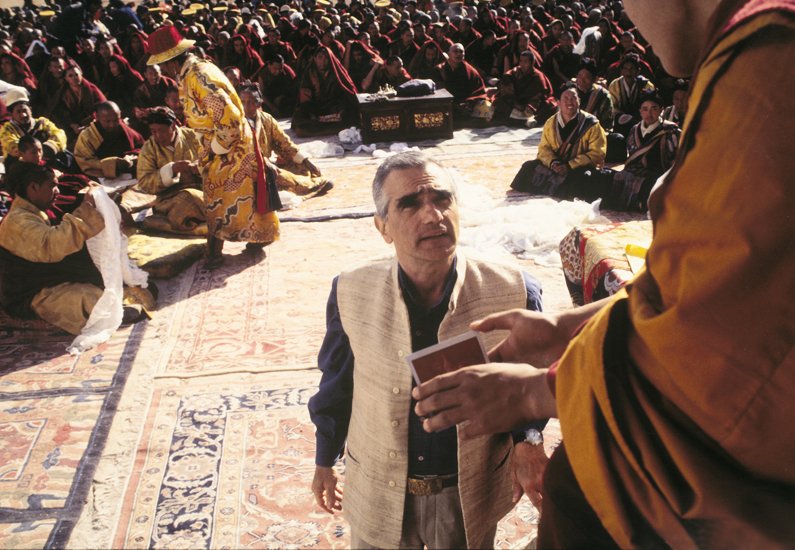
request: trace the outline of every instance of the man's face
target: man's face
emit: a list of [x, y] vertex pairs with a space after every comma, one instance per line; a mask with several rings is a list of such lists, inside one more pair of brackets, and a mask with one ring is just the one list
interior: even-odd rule
[[174, 143], [174, 139], [176, 135], [176, 125], [172, 124], [168, 125], [164, 124], [149, 124], [149, 128], [152, 136], [155, 139], [156, 143], [162, 147], [166, 147], [171, 145]]
[[145, 77], [148, 83], [153, 86], [156, 85], [160, 77], [160, 69], [158, 65], [154, 65], [150, 66], [147, 66], [145, 70]]
[[268, 35], [268, 40], [270, 44], [275, 45], [279, 42], [279, 38], [280, 36], [278, 33], [274, 32], [269, 32]]
[[520, 56], [519, 61], [519, 65], [520, 69], [523, 73], [528, 74], [532, 71], [533, 63], [532, 59], [526, 56]]
[[117, 77], [121, 74], [122, 70], [120, 66], [116, 61], [112, 60], [111, 60], [108, 65], [110, 72], [112, 75]]
[[661, 109], [660, 105], [652, 101], [646, 101], [641, 104], [640, 111], [640, 115], [643, 122], [646, 126], [653, 124], [658, 121], [661, 113]]
[[11, 119], [22, 127], [27, 127], [30, 123], [32, 116], [31, 108], [27, 102], [21, 101], [14, 105], [11, 111]]
[[567, 53], [571, 53], [574, 49], [574, 45], [573, 38], [569, 35], [563, 35], [560, 39], [560, 49]]
[[459, 45], [455, 45], [450, 48], [448, 53], [450, 60], [456, 63], [460, 63], [464, 61], [465, 56], [463, 47]]
[[628, 50], [633, 47], [634, 41], [631, 37], [624, 35], [622, 35], [620, 39], [621, 46], [622, 46], [624, 50]]
[[593, 76], [590, 71], [585, 69], [581, 69], [576, 76], [576, 84], [578, 89], [583, 92], [590, 90], [593, 84], [594, 80]]
[[74, 87], [79, 86], [82, 82], [82, 74], [79, 69], [73, 67], [65, 71], [65, 78], [70, 85]]
[[387, 73], [390, 77], [396, 77], [400, 75], [402, 71], [402, 63], [399, 59], [386, 65], [386, 69]]
[[253, 94], [248, 92], [242, 92], [240, 95], [241, 102], [243, 105], [246, 118], [255, 118], [260, 105]]
[[41, 142], [36, 142], [24, 152], [20, 151], [20, 157], [19, 157], [21, 161], [33, 164], [38, 164], [42, 161], [43, 155], [43, 151]]
[[578, 94], [572, 89], [568, 89], [562, 93], [559, 104], [560, 111], [564, 118], [568, 120], [576, 116], [580, 106]]
[[624, 63], [621, 67], [621, 74], [624, 78], [628, 80], [632, 80], [636, 78], [639, 72], [637, 67], [632, 63]]
[[329, 65], [329, 57], [325, 51], [321, 51], [314, 55], [314, 59], [315, 65], [318, 70], [323, 71], [327, 69]]
[[233, 45], [235, 52], [239, 55], [243, 54], [244, 48], [244, 44], [242, 40], [237, 39], [233, 41]]
[[392, 171], [384, 182], [383, 192], [389, 200], [386, 219], [376, 216], [375, 223], [387, 243], [394, 244], [398, 260], [403, 267], [408, 269], [441, 262], [450, 263], [456, 248], [459, 224], [458, 206], [453, 196], [452, 182], [449, 175], [438, 166], [431, 164], [424, 168], [414, 168]]
[[405, 30], [401, 36], [404, 45], [408, 45], [409, 44], [413, 41], [414, 35], [413, 29], [409, 28]]
[[120, 113], [110, 110], [102, 110], [97, 113], [96, 117], [101, 128], [107, 131], [112, 131], [120, 127]]
[[99, 47], [98, 50], [101, 56], [105, 59], [109, 59], [113, 52], [111, 47], [109, 43], [105, 42], [102, 42]]
[[162, 73], [174, 79], [178, 78], [178, 74], [180, 67], [178, 62], [172, 59], [159, 64], [162, 72]]
[[15, 71], [13, 63], [7, 56], [0, 61], [0, 65], [4, 74], [13, 74]]
[[61, 78], [64, 74], [66, 64], [63, 58], [53, 58], [48, 65], [48, 69], [51, 75], [57, 78]]
[[27, 188], [26, 194], [29, 201], [42, 211], [50, 207], [59, 191], [54, 175], [50, 174], [46, 180], [40, 183], [31, 183]]
[[183, 109], [182, 103], [180, 100], [178, 92], [168, 92], [165, 97], [165, 102], [168, 107], [177, 114], [181, 113]]

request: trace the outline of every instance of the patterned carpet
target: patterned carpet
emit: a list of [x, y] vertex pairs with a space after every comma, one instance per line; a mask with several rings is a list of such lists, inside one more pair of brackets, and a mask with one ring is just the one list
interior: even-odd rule
[[0, 382], [0, 523], [0, 540], [5, 548], [64, 547], [79, 516], [108, 434], [115, 410], [145, 329], [145, 323], [136, 327], [119, 330], [110, 341], [76, 358], [63, 353], [72, 339], [70, 335], [49, 330], [5, 329], [0, 344], [0, 363], [3, 367]]
[[[325, 304], [332, 278], [343, 269], [393, 253], [373, 227], [369, 185], [380, 158], [349, 154], [342, 158], [316, 159], [317, 166], [336, 183], [330, 195], [307, 200], [283, 217], [282, 238], [259, 256], [244, 253], [242, 244], [226, 243], [226, 265], [212, 273], [195, 264], [174, 278], [158, 280], [159, 306], [151, 321], [117, 332], [111, 341], [75, 360], [62, 352], [70, 338], [38, 323], [5, 326], [0, 317], [0, 546], [4, 547], [137, 548], [343, 548], [349, 544], [348, 526], [341, 516], [324, 514], [314, 505], [310, 487], [313, 470], [314, 433], [305, 405], [317, 386], [316, 354], [325, 331]], [[534, 156], [539, 130], [488, 129], [456, 132], [456, 139], [422, 144], [496, 199], [504, 198], [510, 181], [522, 162]], [[525, 547], [533, 537], [537, 513], [525, 497], [500, 526], [496, 544], [501, 548]], [[572, 306], [560, 267], [513, 260], [543, 282], [545, 308], [552, 312]], [[550, 447], [560, 441], [557, 422], [550, 422], [545, 439]]]

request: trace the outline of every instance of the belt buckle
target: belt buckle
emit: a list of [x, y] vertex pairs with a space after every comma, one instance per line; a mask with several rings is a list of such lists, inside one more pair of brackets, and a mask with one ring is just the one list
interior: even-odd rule
[[443, 480], [440, 476], [435, 478], [427, 479], [423, 479], [407, 478], [407, 490], [409, 494], [416, 496], [429, 496], [437, 494], [441, 492], [443, 488]]

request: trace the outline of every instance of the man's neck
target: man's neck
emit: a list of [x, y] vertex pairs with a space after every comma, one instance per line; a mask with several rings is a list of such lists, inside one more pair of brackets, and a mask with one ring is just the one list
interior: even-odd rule
[[454, 256], [452, 256], [444, 263], [439, 262], [431, 263], [424, 263], [418, 264], [410, 263], [406, 265], [400, 264], [403, 271], [411, 282], [415, 289], [422, 306], [428, 309], [439, 302], [443, 295], [448, 275], [452, 266]]

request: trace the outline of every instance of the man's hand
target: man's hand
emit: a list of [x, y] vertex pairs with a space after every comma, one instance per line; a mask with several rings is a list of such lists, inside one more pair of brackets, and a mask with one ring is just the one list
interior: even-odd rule
[[194, 171], [194, 164], [187, 160], [180, 160], [173, 163], [172, 169], [174, 174], [177, 175], [177, 174], [190, 173]]
[[312, 176], [316, 177], [320, 177], [321, 173], [319, 169], [308, 159], [304, 159], [302, 163], [307, 170], [309, 171]]
[[126, 157], [122, 158], [116, 158], [116, 174], [120, 174], [125, 172], [129, 172], [132, 170], [133, 162]]
[[506, 338], [489, 352], [489, 359], [494, 362], [508, 362], [527, 363], [536, 367], [546, 368], [561, 356], [568, 343], [570, 334], [561, 329], [555, 316], [527, 310], [516, 309], [490, 315], [481, 320], [471, 323], [470, 327], [480, 332], [489, 332], [495, 330], [509, 330], [510, 332]]
[[93, 208], [96, 208], [96, 205], [94, 197], [89, 193], [91, 192], [85, 192], [87, 193], [83, 193], [83, 199], [81, 203], [82, 204], [86, 204]]
[[336, 510], [341, 510], [342, 491], [337, 485], [337, 476], [331, 467], [316, 466], [314, 477], [312, 483], [312, 490], [317, 503], [322, 509], [331, 514]]
[[556, 161], [551, 164], [551, 169], [557, 174], [563, 176], [567, 175], [569, 171], [569, 166], [565, 163]]
[[542, 502], [542, 488], [544, 471], [549, 460], [544, 449], [543, 445], [533, 445], [527, 442], [520, 442], [515, 445], [511, 463], [512, 475], [514, 489], [512, 502], [517, 503], [523, 494], [527, 494], [533, 505], [540, 511]]
[[493, 363], [462, 368], [454, 372], [440, 375], [414, 388], [412, 395], [418, 402], [415, 407], [416, 415], [426, 417], [423, 421], [423, 428], [428, 432], [439, 431], [460, 423], [459, 432], [464, 439], [494, 433], [506, 432], [532, 421], [556, 416], [556, 404], [546, 378], [547, 370], [520, 364]]

